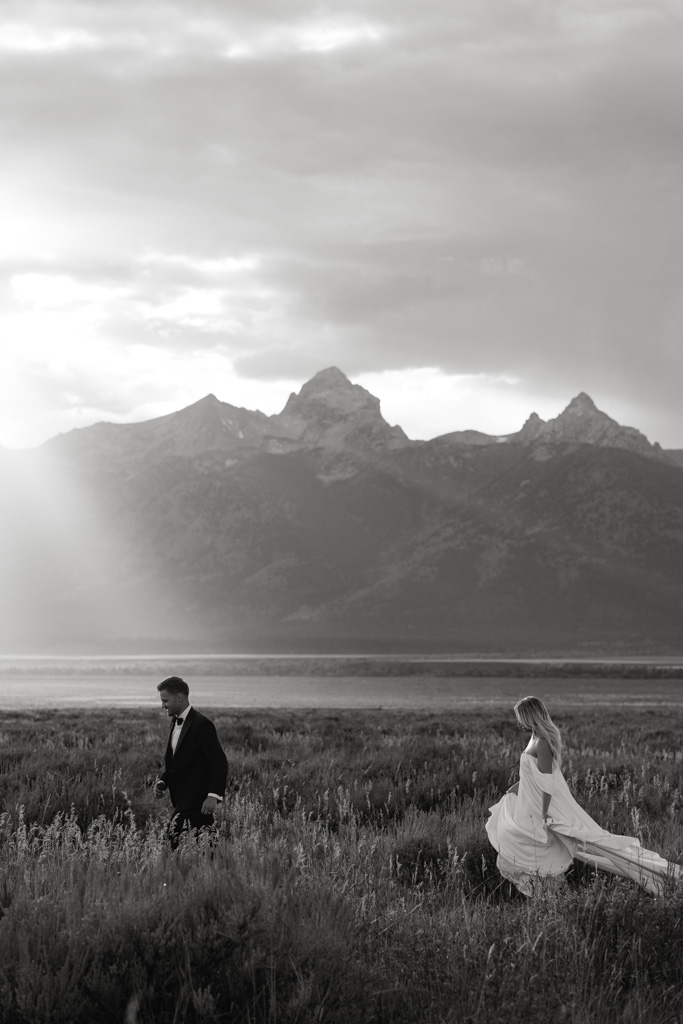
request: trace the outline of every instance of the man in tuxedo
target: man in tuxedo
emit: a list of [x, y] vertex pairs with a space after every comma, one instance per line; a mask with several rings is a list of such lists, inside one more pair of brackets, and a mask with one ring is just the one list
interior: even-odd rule
[[224, 797], [229, 764], [220, 743], [213, 722], [189, 704], [189, 685], [180, 677], [170, 676], [157, 685], [163, 709], [172, 722], [165, 754], [165, 768], [155, 782], [155, 796], [160, 799], [168, 789], [173, 807], [173, 815], [169, 828], [169, 834], [173, 848], [177, 847], [183, 829], [200, 831], [213, 825], [215, 809]]

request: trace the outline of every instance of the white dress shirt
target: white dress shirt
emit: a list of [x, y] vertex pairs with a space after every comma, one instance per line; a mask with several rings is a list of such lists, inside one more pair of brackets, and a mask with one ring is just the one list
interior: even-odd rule
[[192, 706], [189, 703], [179, 717], [182, 717], [183, 721], [182, 723], [175, 722], [172, 731], [170, 739], [172, 752], [175, 753], [180, 736], [181, 730], [187, 716], [191, 710]]

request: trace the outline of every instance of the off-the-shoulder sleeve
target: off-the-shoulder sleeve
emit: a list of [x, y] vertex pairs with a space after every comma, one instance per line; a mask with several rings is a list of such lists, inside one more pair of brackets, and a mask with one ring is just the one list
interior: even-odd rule
[[557, 792], [558, 778], [558, 770], [555, 766], [552, 773], [547, 773], [541, 772], [534, 760], [530, 758], [535, 779], [540, 789], [547, 794], [552, 795]]

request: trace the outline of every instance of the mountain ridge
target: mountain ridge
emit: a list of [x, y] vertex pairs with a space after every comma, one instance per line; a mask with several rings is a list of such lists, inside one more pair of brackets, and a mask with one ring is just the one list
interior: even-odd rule
[[[87, 437], [111, 450], [117, 440], [133, 441], [123, 448], [132, 455], [131, 447], [157, 449], [169, 453], [174, 450], [172, 435], [195, 433], [194, 440], [176, 446], [175, 454], [197, 455], [209, 450], [222, 451], [255, 448], [281, 453], [314, 447], [338, 450], [348, 446], [368, 450], [430, 444], [430, 440], [411, 440], [399, 425], [390, 426], [381, 414], [380, 400], [359, 385], [353, 384], [338, 367], [328, 367], [314, 375], [299, 391], [291, 393], [281, 412], [271, 415], [222, 402], [211, 393], [179, 411], [136, 423], [117, 424], [104, 421], [57, 435], [39, 446], [67, 450], [71, 446], [78, 449]], [[467, 429], [450, 432], [431, 439], [471, 445], [518, 443], [523, 445], [581, 443], [624, 448], [652, 457], [667, 458], [679, 464], [681, 454], [674, 449], [670, 454], [633, 427], [623, 426], [600, 410], [585, 392], [579, 392], [556, 418], [544, 421], [533, 411], [520, 430], [506, 435], [490, 435], [482, 431]]]
[[97, 424], [62, 435], [31, 451], [0, 453], [0, 570], [8, 584], [0, 593], [0, 649], [143, 645], [168, 636], [194, 650], [353, 648], [503, 652], [679, 650], [683, 647], [683, 467], [633, 428], [619, 426], [582, 393], [547, 424], [534, 414], [518, 432], [500, 437], [464, 430], [417, 442], [384, 420], [378, 399], [330, 367], [289, 397], [281, 413], [271, 416], [223, 403], [212, 394], [177, 412], [138, 424]]

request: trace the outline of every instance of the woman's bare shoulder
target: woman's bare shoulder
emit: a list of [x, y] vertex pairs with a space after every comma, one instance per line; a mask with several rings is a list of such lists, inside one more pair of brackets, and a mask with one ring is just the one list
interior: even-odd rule
[[538, 737], [535, 751], [539, 768], [542, 772], [547, 773], [552, 772], [553, 762], [553, 753], [549, 743], [544, 737]]
[[546, 739], [542, 737], [534, 737], [529, 743], [525, 749], [525, 752], [532, 754], [535, 758], [540, 753], [545, 754], [551, 751], [550, 745]]

